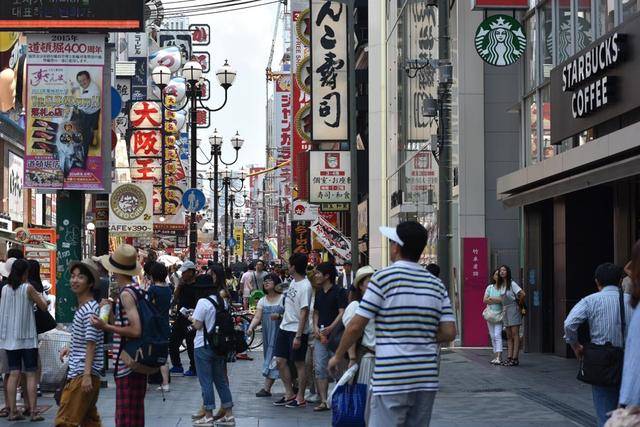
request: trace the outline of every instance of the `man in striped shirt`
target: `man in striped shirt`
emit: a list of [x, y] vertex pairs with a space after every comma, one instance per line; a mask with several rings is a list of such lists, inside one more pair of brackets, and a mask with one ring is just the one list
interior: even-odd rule
[[[616, 347], [623, 347], [623, 341], [620, 310], [620, 285], [623, 275], [623, 269], [611, 263], [606, 263], [597, 267], [595, 274], [595, 281], [598, 291], [580, 300], [571, 310], [564, 323], [566, 341], [573, 349], [578, 359], [582, 358], [584, 349], [578, 340], [578, 328], [585, 322], [589, 323], [590, 342], [599, 346], [609, 342]], [[592, 396], [598, 419], [598, 425], [603, 426], [608, 418], [607, 413], [617, 408], [620, 386], [609, 387], [592, 385]], [[625, 323], [629, 326], [633, 310], [630, 304], [630, 295], [625, 293], [624, 298], [625, 312]]]
[[409, 221], [399, 224], [396, 228], [380, 227], [381, 233], [391, 241], [390, 250], [392, 265], [374, 274], [354, 318], [349, 323], [334, 357], [329, 365], [333, 371], [346, 352], [363, 333], [365, 327], [370, 319], [375, 319], [376, 329], [376, 351], [375, 366], [371, 386], [371, 395], [367, 427], [418, 426], [428, 426], [436, 393], [438, 389], [438, 344], [452, 341], [456, 335], [455, 319], [445, 285], [437, 278], [423, 268], [418, 262], [426, 245], [428, 236], [427, 230], [418, 223]]

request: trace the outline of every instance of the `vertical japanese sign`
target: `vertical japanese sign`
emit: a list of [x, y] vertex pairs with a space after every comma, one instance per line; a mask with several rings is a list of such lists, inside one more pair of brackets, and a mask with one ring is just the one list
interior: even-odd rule
[[[40, 269], [41, 277], [47, 280], [51, 283], [52, 287], [51, 293], [55, 295], [56, 275], [56, 252], [54, 251], [42, 249], [38, 249], [27, 246], [25, 249], [25, 259], [34, 259], [40, 263]], [[56, 244], [56, 231], [52, 229], [43, 229], [29, 228], [29, 240], [32, 242], [46, 242]]]
[[[275, 105], [274, 109], [276, 117], [275, 124], [276, 158], [277, 157], [276, 165], [282, 164], [286, 161], [291, 159], [292, 119], [292, 110], [291, 75], [281, 75], [274, 80], [275, 89], [274, 94]], [[278, 169], [276, 176], [280, 187], [279, 194], [290, 200], [292, 180], [291, 165], [289, 164]]]
[[104, 176], [103, 151], [102, 130], [104, 44], [104, 35], [58, 34], [33, 34], [28, 36], [27, 86], [25, 148], [25, 188], [54, 189], [105, 190]]
[[488, 338], [486, 330], [486, 323], [481, 315], [484, 308], [483, 297], [487, 285], [489, 273], [488, 258], [488, 239], [483, 237], [475, 237], [473, 238], [463, 238], [463, 289], [462, 334], [463, 346], [486, 346], [488, 343]]
[[295, 31], [292, 32], [293, 68], [292, 90], [293, 94], [293, 137], [292, 164], [293, 186], [292, 194], [294, 198], [309, 199], [308, 169], [309, 162], [308, 153], [311, 147], [311, 107], [310, 102], [311, 82], [309, 49], [310, 45], [310, 13], [308, 0], [292, 0], [291, 5], [291, 14]]
[[343, 141], [348, 140], [349, 125], [348, 114], [348, 71], [347, 62], [348, 58], [347, 39], [347, 9], [345, 5], [337, 1], [311, 0], [312, 80], [312, 141]]
[[235, 238], [236, 244], [233, 250], [235, 255], [241, 261], [244, 257], [244, 226], [234, 226], [233, 235], [234, 240]]
[[292, 221], [291, 234], [292, 254], [302, 253], [305, 254], [309, 254], [311, 250], [311, 232], [310, 228], [311, 224], [311, 221]]
[[310, 154], [310, 165], [309, 169], [310, 179], [310, 203], [348, 203], [351, 199], [351, 176], [350, 153], [347, 151], [312, 151]]
[[23, 189], [24, 163], [22, 157], [18, 156], [10, 151], [8, 156], [9, 164], [9, 195], [8, 199], [9, 205], [9, 216], [12, 221], [20, 222], [24, 222], [24, 193]]
[[127, 56], [129, 60], [136, 62], [135, 74], [131, 79], [131, 100], [136, 101], [146, 100], [148, 96], [148, 70], [149, 40], [147, 34], [143, 32], [139, 33], [127, 33]]
[[[437, 166], [434, 160], [433, 155], [430, 151], [423, 151], [414, 155], [405, 166], [406, 194], [406, 202], [419, 204], [423, 205], [436, 203], [437, 199], [438, 181]], [[416, 152], [408, 151], [409, 156]]]

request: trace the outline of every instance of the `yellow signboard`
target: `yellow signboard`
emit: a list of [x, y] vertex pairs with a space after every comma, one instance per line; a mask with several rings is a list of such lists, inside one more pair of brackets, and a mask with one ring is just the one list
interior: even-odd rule
[[233, 255], [238, 257], [241, 261], [244, 257], [244, 227], [240, 226], [234, 226], [233, 235], [234, 239], [236, 242]]

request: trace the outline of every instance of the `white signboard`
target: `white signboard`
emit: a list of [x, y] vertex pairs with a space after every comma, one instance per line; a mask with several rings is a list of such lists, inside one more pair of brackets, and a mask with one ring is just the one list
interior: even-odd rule
[[313, 205], [304, 200], [298, 199], [293, 202], [293, 221], [315, 221], [319, 216], [319, 205]]
[[20, 222], [24, 222], [24, 206], [23, 187], [24, 165], [22, 157], [20, 157], [9, 151], [9, 177], [9, 195], [8, 199], [9, 207], [9, 214], [12, 221]]
[[347, 151], [310, 151], [310, 203], [347, 203], [351, 201], [351, 180], [350, 153]]
[[113, 236], [140, 237], [151, 236], [153, 233], [153, 187], [151, 183], [125, 183], [123, 184], [113, 184], [112, 191], [109, 203], [109, 233]]
[[[279, 165], [291, 159], [292, 139], [292, 121], [293, 123], [292, 110], [291, 76], [284, 75], [275, 80], [274, 106], [275, 120], [274, 126], [276, 149], [276, 164]], [[291, 198], [292, 170], [291, 163], [278, 169], [276, 174], [280, 188], [280, 194], [287, 198]]]
[[349, 118], [348, 110], [347, 23], [347, 9], [345, 5], [335, 1], [311, 0], [312, 63], [312, 139], [316, 141], [343, 141], [348, 140]]

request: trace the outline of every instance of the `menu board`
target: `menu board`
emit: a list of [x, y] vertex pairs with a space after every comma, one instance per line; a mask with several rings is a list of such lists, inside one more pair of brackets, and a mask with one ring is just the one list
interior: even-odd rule
[[[25, 249], [25, 259], [34, 259], [40, 263], [40, 271], [42, 280], [48, 280], [52, 286], [50, 294], [55, 295], [56, 273], [56, 252], [51, 250], [39, 249], [27, 246]], [[41, 229], [29, 228], [29, 242], [43, 241], [55, 244], [56, 242], [56, 232], [52, 229]]]

